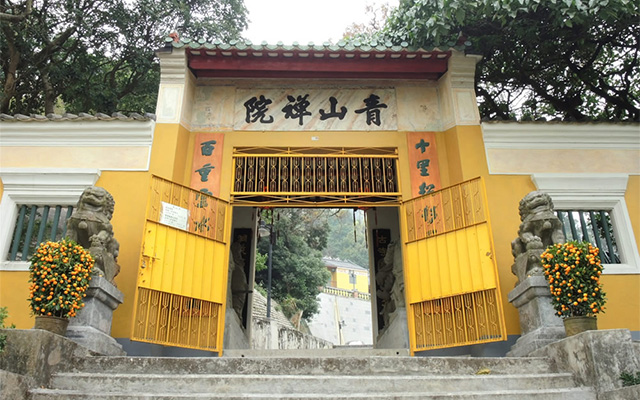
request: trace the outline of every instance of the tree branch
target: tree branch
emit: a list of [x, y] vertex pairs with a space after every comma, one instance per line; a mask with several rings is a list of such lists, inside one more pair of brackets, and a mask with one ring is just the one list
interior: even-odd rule
[[25, 19], [32, 13], [33, 9], [32, 4], [33, 6], [33, 0], [26, 0], [25, 7], [24, 11], [18, 14], [8, 13], [0, 13], [0, 21], [7, 21], [12, 23], [19, 22]]

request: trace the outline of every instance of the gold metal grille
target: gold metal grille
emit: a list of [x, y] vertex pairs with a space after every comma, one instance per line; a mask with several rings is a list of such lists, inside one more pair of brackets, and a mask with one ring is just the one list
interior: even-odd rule
[[480, 178], [476, 178], [409, 201], [405, 203], [407, 218], [407, 233], [409, 242], [435, 236], [487, 222], [486, 207]]
[[169, 203], [189, 210], [189, 233], [201, 236], [221, 242], [224, 242], [224, 233], [227, 202], [185, 186], [179, 184], [153, 175], [148, 200], [147, 219], [159, 223], [162, 211], [162, 203]]
[[417, 351], [506, 340], [506, 331], [500, 294], [497, 269], [484, 184], [480, 177], [408, 201], [403, 204], [407, 239], [404, 246], [407, 299], [410, 309], [408, 313], [409, 325], [412, 341], [412, 351]]
[[220, 351], [217, 347], [218, 321], [221, 304], [139, 287], [138, 292], [138, 299], [134, 329], [133, 333], [135, 340], [158, 344], [200, 349], [214, 351]]
[[[146, 220], [141, 250], [131, 336], [131, 340], [212, 351], [222, 351], [228, 260], [225, 239], [227, 234], [228, 204], [224, 201], [192, 189], [152, 175], [150, 184]], [[186, 221], [180, 218], [172, 219], [163, 214], [172, 212], [186, 215]]]
[[234, 178], [232, 195], [234, 203], [256, 204], [267, 202], [279, 206], [308, 204], [339, 205], [397, 204], [400, 198], [397, 175], [397, 155], [395, 149], [346, 149], [326, 148], [316, 149], [297, 148], [275, 149], [241, 148], [234, 151]]
[[416, 350], [428, 350], [447, 347], [496, 341], [503, 338], [496, 288], [487, 290], [448, 297], [412, 304], [416, 336]]

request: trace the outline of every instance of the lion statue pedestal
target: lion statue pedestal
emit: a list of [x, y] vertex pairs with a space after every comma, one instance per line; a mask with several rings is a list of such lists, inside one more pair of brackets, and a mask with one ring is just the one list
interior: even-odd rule
[[71, 319], [67, 331], [67, 337], [91, 350], [104, 355], [115, 356], [125, 355], [121, 345], [116, 342], [114, 338], [110, 336], [113, 311], [123, 302], [124, 296], [122, 292], [115, 287], [114, 280], [120, 269], [117, 260], [120, 245], [114, 237], [113, 228], [110, 221], [114, 211], [115, 203], [112, 196], [105, 189], [93, 186], [88, 188], [82, 193], [76, 209], [67, 223], [67, 236], [85, 248], [89, 250], [95, 261], [94, 270], [87, 294], [84, 300], [86, 306], [78, 312], [77, 317]]
[[508, 300], [518, 309], [520, 320], [521, 336], [507, 354], [509, 356], [525, 356], [537, 349], [561, 339], [565, 336], [562, 320], [557, 316], [551, 304], [551, 296], [548, 284], [543, 274], [543, 269], [540, 256], [548, 246], [557, 243], [564, 243], [565, 239], [562, 230], [562, 224], [553, 211], [553, 203], [551, 197], [543, 192], [536, 191], [528, 194], [520, 201], [519, 210], [522, 223], [519, 228], [517, 237], [512, 243], [512, 253], [514, 257], [512, 272], [517, 278], [516, 286], [508, 295]]

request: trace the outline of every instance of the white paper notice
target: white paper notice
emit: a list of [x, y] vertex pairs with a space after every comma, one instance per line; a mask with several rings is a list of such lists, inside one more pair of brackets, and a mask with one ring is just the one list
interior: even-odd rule
[[188, 224], [189, 210], [166, 202], [162, 202], [162, 211], [160, 217], [160, 223], [179, 229], [188, 230]]

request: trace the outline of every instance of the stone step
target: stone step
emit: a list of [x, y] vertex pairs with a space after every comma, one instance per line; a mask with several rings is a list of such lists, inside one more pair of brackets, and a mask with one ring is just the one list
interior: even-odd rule
[[296, 375], [220, 374], [127, 374], [85, 373], [58, 373], [53, 376], [50, 385], [53, 389], [105, 392], [112, 391], [134, 393], [142, 392], [163, 393], [177, 393], [194, 392], [198, 393], [289, 394], [342, 394], [354, 391], [365, 393], [376, 393], [419, 392], [423, 393], [469, 391], [556, 389], [573, 388], [575, 384], [571, 374], [558, 373], [553, 374], [485, 375], [429, 375], [415, 376], [393, 375], [361, 376]]
[[369, 346], [342, 346], [329, 349], [255, 349], [229, 350], [225, 350], [222, 357], [237, 357], [254, 358], [258, 357], [277, 358], [311, 358], [358, 357], [385, 356], [383, 357], [402, 356], [409, 357], [409, 349], [374, 349]]
[[[31, 400], [71, 400], [88, 399], [111, 400], [140, 400], [145, 399], [174, 400], [191, 399], [234, 400], [343, 400], [390, 399], [390, 393], [365, 393], [351, 392], [347, 394], [245, 394], [211, 393], [197, 393], [193, 392], [164, 394], [152, 393], [138, 393], [134, 394], [111, 392], [87, 392], [72, 390], [35, 389], [31, 391]], [[393, 399], [402, 400], [514, 400], [596, 400], [596, 394], [589, 388], [576, 388], [574, 389], [519, 390], [498, 390], [478, 392], [436, 393], [423, 393], [415, 392], [393, 393]]]
[[541, 357], [521, 358], [479, 358], [457, 357], [325, 357], [321, 358], [277, 357], [270, 358], [228, 357], [213, 358], [165, 357], [161, 358], [149, 357], [87, 357], [78, 359], [66, 365], [60, 372], [76, 372], [154, 374], [242, 374], [295, 375], [397, 375], [404, 376], [427, 375], [472, 375], [482, 371], [494, 375], [517, 374], [531, 374], [556, 372], [555, 366], [546, 358]]

